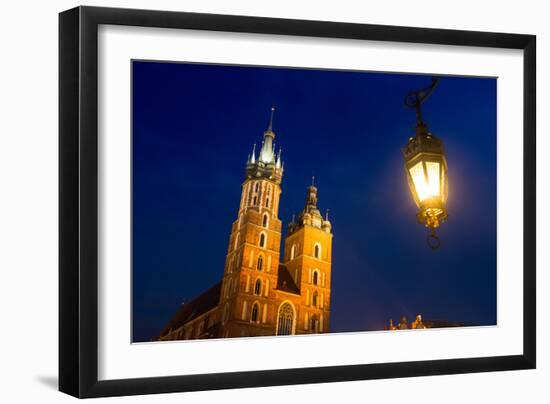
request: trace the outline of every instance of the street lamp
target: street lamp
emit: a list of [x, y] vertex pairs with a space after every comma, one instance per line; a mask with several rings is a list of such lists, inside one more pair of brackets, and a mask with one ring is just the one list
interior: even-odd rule
[[427, 126], [422, 117], [421, 105], [428, 99], [438, 84], [439, 78], [432, 78], [431, 85], [423, 89], [411, 92], [405, 97], [405, 106], [416, 109], [416, 136], [410, 138], [406, 146], [402, 149], [405, 162], [405, 168], [411, 193], [418, 208], [417, 216], [418, 222], [424, 225], [430, 230], [427, 239], [429, 246], [433, 249], [438, 249], [441, 243], [434, 230], [447, 219], [446, 204], [448, 193], [447, 165], [442, 141], [429, 132]]

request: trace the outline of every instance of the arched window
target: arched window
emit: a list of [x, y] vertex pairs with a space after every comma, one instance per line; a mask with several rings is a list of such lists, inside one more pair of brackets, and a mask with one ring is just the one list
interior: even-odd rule
[[292, 335], [294, 332], [294, 311], [290, 303], [286, 302], [279, 307], [278, 318], [277, 335]]
[[318, 271], [315, 270], [313, 273], [312, 282], [314, 285], [318, 285], [318, 279], [319, 281], [318, 277], [319, 279]]
[[266, 244], [266, 240], [267, 238], [265, 233], [263, 231], [260, 235], [260, 238], [259, 245], [261, 248], [265, 248]]
[[262, 221], [262, 226], [264, 227], [268, 227], [268, 223], [269, 217], [267, 213], [266, 212], [263, 216]]
[[269, 208], [269, 198], [266, 198], [265, 203], [265, 207], [268, 208]]
[[263, 265], [263, 257], [261, 254], [258, 258], [257, 263], [257, 269], [258, 271], [262, 271]]
[[316, 307], [318, 304], [318, 293], [316, 292], [313, 293], [312, 301], [312, 305]]
[[321, 247], [319, 243], [316, 243], [314, 246], [314, 257], [320, 259], [321, 257]]
[[254, 322], [258, 322], [259, 320], [259, 307], [258, 303], [254, 303], [251, 314], [251, 321]]
[[258, 192], [259, 190], [259, 186], [260, 186], [259, 182], [256, 182], [255, 187], [255, 191]]
[[295, 258], [296, 250], [296, 246], [294, 243], [291, 248], [290, 255], [290, 260], [293, 260]]
[[253, 201], [252, 205], [255, 206], [257, 203], [257, 196], [255, 196], [253, 197]]
[[254, 292], [255, 295], [261, 295], [261, 291], [262, 283], [260, 279], [257, 279], [255, 283]]

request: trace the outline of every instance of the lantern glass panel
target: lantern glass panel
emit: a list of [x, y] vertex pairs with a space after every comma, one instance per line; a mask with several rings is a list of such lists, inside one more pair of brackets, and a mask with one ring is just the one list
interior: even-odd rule
[[445, 167], [443, 164], [441, 167], [441, 193], [442, 201], [445, 202], [446, 202], [447, 198], [447, 186], [446, 182], [447, 180], [446, 176]]
[[440, 173], [440, 162], [428, 161], [426, 163], [426, 169], [428, 180], [428, 189], [429, 197], [435, 197], [439, 198], [441, 194], [441, 189], [440, 184], [441, 186]]
[[429, 197], [429, 187], [427, 182], [422, 160], [420, 161], [409, 169], [410, 175], [412, 179], [415, 189], [417, 195], [420, 203]]

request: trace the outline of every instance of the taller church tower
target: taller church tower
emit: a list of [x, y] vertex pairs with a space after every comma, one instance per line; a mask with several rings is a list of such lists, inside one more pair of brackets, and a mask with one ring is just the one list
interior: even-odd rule
[[272, 108], [268, 127], [264, 133], [262, 146], [258, 156], [256, 154], [255, 145], [247, 161], [245, 179], [242, 185], [242, 191], [237, 220], [233, 221], [228, 247], [220, 297], [221, 319], [224, 337], [272, 334], [272, 321], [268, 321], [268, 302], [273, 290], [276, 286], [280, 252], [282, 222], [278, 219], [278, 212], [281, 190], [280, 186], [283, 174], [283, 168], [281, 160], [281, 151], [276, 155], [274, 144], [275, 134], [273, 130], [273, 120], [274, 108]]

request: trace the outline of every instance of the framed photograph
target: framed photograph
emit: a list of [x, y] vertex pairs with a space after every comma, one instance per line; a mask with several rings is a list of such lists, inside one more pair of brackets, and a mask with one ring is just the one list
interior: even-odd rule
[[535, 368], [535, 249], [535, 36], [525, 35], [157, 11], [80, 7], [60, 13], [60, 132], [60, 259], [59, 390], [79, 398], [281, 385]]

